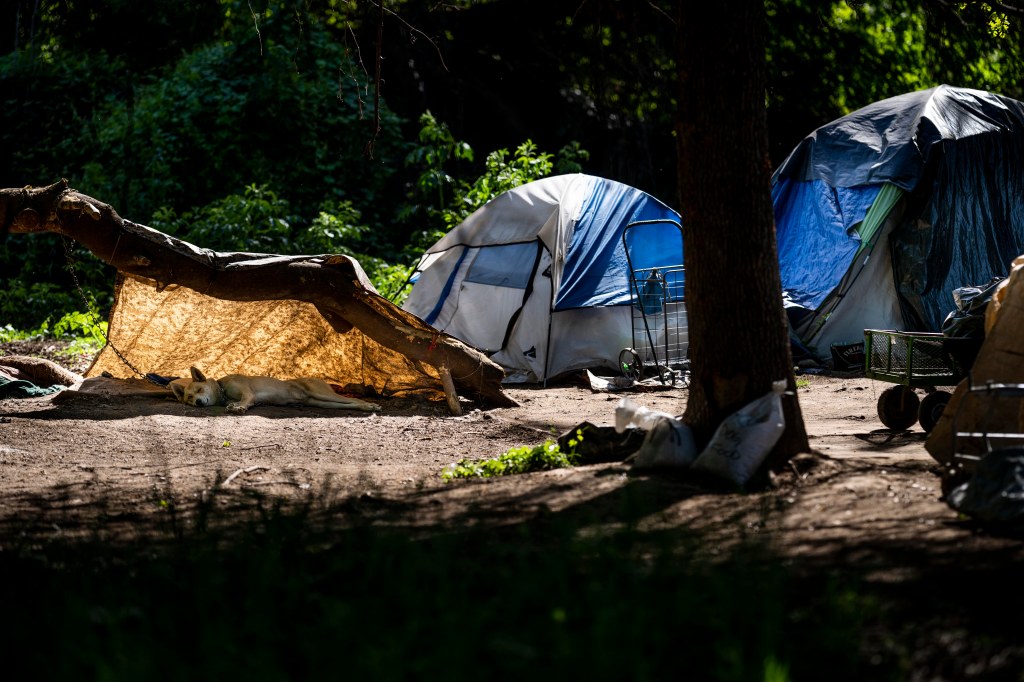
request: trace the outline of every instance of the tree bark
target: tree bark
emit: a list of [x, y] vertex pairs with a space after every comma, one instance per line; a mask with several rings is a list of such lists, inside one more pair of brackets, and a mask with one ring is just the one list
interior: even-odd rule
[[[383, 346], [438, 369], [447, 367], [460, 389], [493, 405], [508, 406], [516, 403], [502, 392], [503, 369], [478, 351], [437, 330], [363, 286], [350, 260], [343, 257], [308, 257], [242, 253], [219, 253], [202, 249], [155, 230], [123, 219], [108, 205], [70, 189], [65, 180], [45, 188], [0, 189], [0, 235], [10, 231], [16, 233], [54, 232], [71, 238], [120, 271], [156, 281], [160, 285], [179, 284], [212, 297], [236, 301], [277, 300], [298, 300], [312, 303], [337, 332], [344, 333], [354, 326]], [[238, 266], [244, 262], [262, 260], [258, 278], [252, 276], [252, 269]]]
[[678, 4], [679, 96], [678, 136], [680, 197], [684, 230], [687, 307], [689, 318], [692, 379], [684, 419], [694, 430], [699, 443], [705, 443], [722, 420], [751, 401], [769, 392], [773, 381], [786, 379], [789, 395], [784, 397], [785, 431], [762, 470], [779, 467], [793, 455], [810, 449], [796, 393], [786, 316], [783, 307], [771, 198], [765, 99], [765, 16], [763, 3], [746, 0], [728, 0], [713, 13], [698, 5]]

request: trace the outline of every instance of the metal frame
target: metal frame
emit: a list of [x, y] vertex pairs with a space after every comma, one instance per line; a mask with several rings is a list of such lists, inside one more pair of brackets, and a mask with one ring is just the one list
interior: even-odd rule
[[[674, 385], [678, 373], [686, 384], [688, 368], [688, 342], [684, 345], [679, 339], [684, 332], [688, 340], [688, 328], [685, 303], [685, 284], [683, 260], [683, 229], [679, 222], [668, 219], [657, 219], [630, 222], [623, 230], [622, 239], [630, 280], [632, 347], [620, 352], [620, 366], [626, 374], [642, 380], [648, 366], [653, 368], [663, 385], [668, 377]], [[673, 224], [679, 231], [679, 263], [662, 267], [636, 268], [631, 255], [627, 237], [631, 230], [655, 224]], [[651, 303], [658, 303], [653, 311]], [[661, 343], [656, 342], [660, 335]]]

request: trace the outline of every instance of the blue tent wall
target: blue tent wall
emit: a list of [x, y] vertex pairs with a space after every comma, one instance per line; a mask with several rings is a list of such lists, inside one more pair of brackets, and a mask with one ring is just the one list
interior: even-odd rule
[[801, 182], [782, 177], [772, 188], [781, 275], [788, 304], [815, 310], [842, 279], [860, 245], [860, 239], [854, 227], [861, 222], [880, 191], [881, 185], [872, 185], [853, 188], [833, 187], [821, 180]]
[[[561, 283], [554, 302], [554, 310], [611, 305], [628, 305], [630, 301], [628, 264], [622, 237], [623, 230], [630, 222], [661, 219], [679, 224], [680, 215], [655, 198], [641, 191], [617, 182], [602, 179], [595, 182], [573, 233], [567, 254]], [[668, 222], [659, 226], [644, 226], [642, 238], [635, 240], [629, 246], [634, 269], [682, 265], [683, 251], [678, 228]]]

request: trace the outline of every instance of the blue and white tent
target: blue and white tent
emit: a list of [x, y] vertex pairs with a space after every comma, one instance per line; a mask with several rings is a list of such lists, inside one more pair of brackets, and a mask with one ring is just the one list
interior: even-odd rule
[[784, 298], [795, 333], [817, 355], [828, 358], [830, 345], [861, 341], [867, 328], [938, 332], [946, 315], [954, 308], [953, 289], [981, 285], [998, 276], [1006, 276], [1012, 259], [1024, 252], [1024, 103], [996, 94], [944, 85], [879, 101], [821, 127], [804, 139], [772, 176], [772, 190]]
[[[573, 370], [600, 367], [616, 369], [620, 352], [632, 346], [630, 275], [631, 269], [682, 265], [680, 216], [662, 202], [639, 190], [611, 180], [580, 174], [553, 176], [515, 188], [492, 199], [425, 252], [414, 275], [415, 285], [402, 307], [434, 326], [485, 352], [506, 370], [507, 382], [539, 382]], [[629, 223], [648, 220], [664, 221], [628, 231], [625, 245], [622, 233]]]

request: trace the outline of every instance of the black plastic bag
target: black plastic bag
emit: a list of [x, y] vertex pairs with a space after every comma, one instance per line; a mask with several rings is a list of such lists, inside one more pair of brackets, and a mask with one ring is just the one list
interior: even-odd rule
[[960, 338], [984, 338], [984, 328], [985, 312], [998, 286], [1006, 278], [1002, 277], [995, 277], [984, 285], [963, 287], [954, 290], [953, 295], [956, 308], [948, 314], [942, 325], [941, 331], [946, 336]]
[[992, 450], [979, 460], [969, 481], [953, 489], [947, 496], [947, 504], [955, 510], [967, 515], [980, 522], [1004, 525], [1020, 525], [1024, 518], [1024, 448], [1014, 447]]

